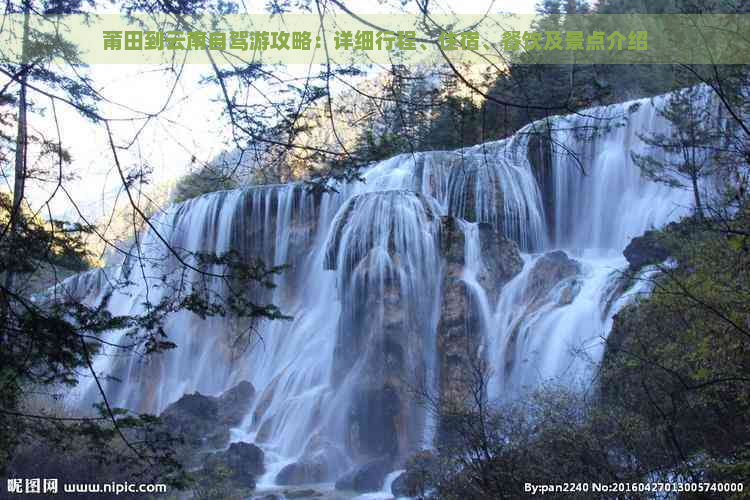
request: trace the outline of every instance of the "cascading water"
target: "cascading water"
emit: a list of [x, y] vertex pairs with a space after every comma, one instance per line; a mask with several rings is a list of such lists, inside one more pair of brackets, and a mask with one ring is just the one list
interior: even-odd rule
[[519, 135], [543, 128], [548, 132], [546, 160], [537, 165], [537, 175], [542, 184], [550, 227], [551, 247], [566, 250], [541, 256], [530, 256], [522, 272], [505, 287], [490, 322], [495, 326], [488, 337], [488, 356], [495, 371], [489, 390], [493, 397], [517, 396], [545, 381], [562, 381], [569, 384], [586, 384], [592, 380], [594, 370], [603, 353], [604, 341], [610, 330], [613, 316], [627, 300], [647, 291], [645, 281], [638, 282], [625, 297], [611, 297], [617, 279], [628, 266], [621, 252], [631, 239], [650, 228], [659, 227], [689, 212], [692, 200], [689, 192], [645, 180], [631, 158], [630, 152], [660, 154], [646, 149], [638, 134], [669, 130], [668, 122], [655, 111], [664, 106], [666, 97], [662, 97], [591, 109], [577, 115], [555, 118], [548, 123], [528, 125]]
[[[476, 321], [477, 349], [493, 369], [489, 390], [491, 398], [513, 397], [550, 378], [573, 384], [590, 380], [593, 364], [600, 360], [613, 315], [628, 298], [613, 293], [617, 275], [627, 264], [620, 254], [629, 240], [651, 226], [659, 226], [689, 210], [690, 194], [642, 179], [628, 152], [640, 148], [636, 133], [667, 129], [649, 100], [590, 110], [582, 115], [552, 119], [544, 154], [533, 154], [532, 133], [543, 124], [531, 124], [511, 138], [453, 152], [432, 152], [398, 156], [374, 165], [364, 175], [366, 182], [343, 187], [339, 193], [313, 194], [299, 185], [270, 186], [210, 194], [180, 204], [153, 218], [152, 224], [177, 252], [220, 255], [232, 250], [245, 259], [259, 257], [272, 264], [290, 264], [271, 291], [251, 286], [247, 292], [263, 302], [273, 303], [294, 319], [253, 323], [262, 340], [241, 351], [232, 342], [248, 325], [231, 317], [201, 319], [185, 310], [170, 315], [164, 328], [178, 348], [150, 360], [119, 356], [113, 347], [97, 358], [95, 369], [124, 381], [106, 385], [114, 404], [157, 413], [189, 392], [217, 394], [244, 380], [252, 382], [257, 394], [232, 439], [259, 443], [266, 451], [267, 473], [260, 482], [271, 484], [281, 467], [314, 454], [329, 463], [326, 480], [333, 480], [353, 464], [384, 456], [392, 457], [391, 470], [409, 453], [431, 443], [435, 424], [409, 397], [410, 386], [422, 379], [436, 391], [446, 390], [439, 381], [453, 358], [445, 352], [452, 311], [447, 281], [460, 283]], [[73, 279], [65, 286], [93, 304], [108, 296], [107, 308], [115, 314], [140, 313], [147, 298], [153, 302], [174, 291], [161, 283], [160, 276], [181, 274], [191, 286], [220, 290], [225, 285], [181, 266], [153, 231], [146, 231], [133, 251], [144, 258], [127, 260], [120, 266]], [[486, 272], [497, 256], [488, 251], [488, 234], [516, 241], [524, 253], [521, 272], [509, 272], [503, 284]], [[462, 237], [462, 271], [453, 276], [445, 252], [446, 222], [452, 216]], [[626, 121], [587, 139], [579, 136], [606, 117]], [[94, 384], [83, 380], [79, 397], [87, 403], [97, 398]], [[559, 152], [556, 143], [576, 152], [577, 162]], [[125, 287], [109, 288], [104, 277], [128, 282]]]

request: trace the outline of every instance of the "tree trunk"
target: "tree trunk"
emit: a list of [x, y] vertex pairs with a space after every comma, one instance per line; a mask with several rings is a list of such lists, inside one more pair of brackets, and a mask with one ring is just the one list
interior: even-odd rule
[[698, 175], [691, 175], [692, 186], [694, 197], [695, 211], [701, 221], [704, 219], [704, 216], [702, 204], [700, 192], [698, 184]]
[[[16, 240], [20, 231], [22, 216], [22, 204], [25, 192], [25, 184], [27, 176], [27, 157], [28, 135], [27, 112], [28, 103], [27, 98], [27, 88], [26, 84], [28, 72], [25, 67], [28, 62], [28, 54], [30, 10], [28, 2], [24, 2], [24, 15], [23, 36], [21, 52], [21, 72], [19, 76], [19, 92], [17, 126], [17, 132], [15, 144], [14, 179], [13, 198], [9, 221], [8, 231], [5, 236], [7, 243], [7, 251], [11, 252], [16, 245]], [[1, 318], [4, 325], [8, 326], [8, 318], [11, 301], [9, 294], [13, 291], [15, 284], [15, 273], [12, 263], [6, 271], [2, 301], [2, 311]], [[5, 332], [0, 332], [0, 345], [5, 344], [6, 337]]]

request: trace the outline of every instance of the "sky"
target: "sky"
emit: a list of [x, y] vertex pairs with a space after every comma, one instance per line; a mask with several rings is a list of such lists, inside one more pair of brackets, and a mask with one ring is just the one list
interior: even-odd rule
[[[188, 172], [193, 155], [206, 162], [226, 149], [221, 137], [228, 137], [227, 125], [220, 117], [222, 110], [215, 85], [200, 85], [199, 80], [208, 67], [200, 65], [187, 65], [170, 101], [170, 105], [135, 138], [144, 121], [112, 123], [114, 135], [119, 145], [134, 143], [132, 148], [120, 152], [123, 166], [148, 165], [152, 184], [164, 184]], [[87, 218], [95, 220], [107, 214], [118, 194], [122, 197], [121, 187], [104, 130], [90, 123], [76, 112], [58, 105], [56, 109], [60, 123], [62, 146], [72, 153], [72, 163], [67, 171], [75, 173], [77, 178], [68, 184]], [[110, 101], [100, 104], [100, 114], [112, 118], [127, 118], [160, 110], [171, 90], [171, 79], [150, 65], [91, 65], [89, 73], [96, 89]], [[533, 13], [535, 2], [531, 0], [504, 2], [489, 2], [485, 0], [446, 0], [442, 7], [458, 14], [475, 14], [489, 12]], [[357, 0], [345, 2], [356, 13], [392, 13], [394, 9], [383, 2]], [[74, 208], [61, 196], [52, 201], [53, 215], [73, 220], [77, 218]], [[35, 117], [33, 125], [53, 138], [58, 133], [48, 112], [44, 118]], [[46, 199], [46, 191], [38, 189], [29, 193], [33, 203]], [[308, 70], [306, 66], [288, 65], [284, 71], [290, 74], [300, 74]], [[257, 8], [249, 8], [250, 13], [261, 11], [266, 2], [256, 2]]]

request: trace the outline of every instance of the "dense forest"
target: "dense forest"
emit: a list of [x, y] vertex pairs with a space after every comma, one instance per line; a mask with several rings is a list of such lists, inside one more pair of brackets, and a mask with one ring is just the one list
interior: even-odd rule
[[[539, 65], [525, 52], [514, 53], [505, 66], [416, 66], [311, 65], [301, 77], [278, 67], [229, 61], [201, 69], [200, 84], [221, 108], [220, 155], [192, 153], [179, 178], [157, 181], [139, 142], [161, 124], [175, 89], [159, 111], [136, 111], [135, 103], [114, 103], [80, 60], [80, 47], [56, 43], [29, 27], [29, 15], [91, 13], [113, 6], [81, 1], [23, 0], [6, 3], [6, 13], [24, 17], [21, 63], [0, 55], [0, 473], [10, 478], [57, 478], [62, 482], [167, 484], [169, 493], [130, 495], [134, 498], [357, 498], [511, 499], [533, 497], [526, 485], [641, 484], [618, 493], [548, 492], [551, 498], [747, 498], [750, 483], [750, 74], [744, 65]], [[545, 0], [536, 6], [535, 29], [566, 31], [571, 14], [747, 14], [744, 1]], [[116, 178], [116, 193], [94, 214], [72, 182], [85, 177], [74, 145], [64, 143], [70, 113], [87, 122], [107, 152], [101, 166]], [[188, 27], [190, 14], [243, 12], [244, 2], [128, 0], [114, 3], [121, 14], [164, 13], [176, 27]], [[278, 14], [360, 10], [336, 1], [269, 2], [267, 9]], [[166, 89], [186, 86], [182, 63], [153, 67]], [[452, 6], [402, 1], [388, 7], [423, 14]], [[700, 491], [658, 492], [644, 487], [658, 483], [709, 485]], [[61, 198], [68, 210], [53, 209]]]

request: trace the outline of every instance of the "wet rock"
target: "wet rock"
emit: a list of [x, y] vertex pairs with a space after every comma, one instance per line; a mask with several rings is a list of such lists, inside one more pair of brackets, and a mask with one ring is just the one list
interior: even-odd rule
[[168, 406], [160, 416], [162, 420], [164, 430], [174, 436], [182, 438], [185, 443], [177, 453], [189, 464], [194, 462], [199, 451], [214, 448], [222, 448], [229, 442], [229, 428], [239, 425], [249, 409], [255, 394], [253, 386], [248, 382], [242, 382], [218, 397], [208, 396], [199, 393], [187, 394], [174, 403]]
[[[480, 324], [480, 311], [476, 293], [470, 290], [464, 281], [466, 237], [461, 222], [452, 217], [443, 217], [441, 229], [441, 247], [445, 271], [442, 289], [442, 301], [437, 333], [437, 343], [440, 379], [440, 409], [441, 415], [437, 439], [445, 443], [451, 433], [450, 415], [460, 412], [469, 394], [478, 355]], [[478, 271], [477, 280], [484, 290], [490, 302], [495, 302], [503, 286], [522, 270], [523, 265], [518, 246], [498, 233], [489, 224], [479, 224], [478, 232], [483, 264]]]
[[441, 253], [446, 262], [450, 264], [454, 264], [463, 265], [465, 256], [465, 239], [464, 234], [461, 230], [459, 222], [455, 217], [447, 216], [441, 218]]
[[571, 279], [559, 285], [556, 303], [561, 306], [571, 304], [580, 291], [582, 284], [581, 280]]
[[489, 222], [492, 218], [497, 230], [501, 230], [505, 223], [503, 215], [504, 194], [501, 184], [501, 179], [494, 168], [489, 168], [481, 162], [477, 163], [462, 161], [460, 165], [456, 165], [450, 171], [450, 177], [448, 181], [448, 213], [455, 216], [471, 222]]
[[553, 251], [543, 255], [536, 260], [533, 267], [530, 272], [527, 285], [524, 294], [526, 303], [530, 304], [546, 297], [548, 293], [554, 289], [561, 281], [573, 278], [580, 273], [581, 269], [580, 264], [576, 261], [572, 259], [563, 251]]
[[669, 257], [669, 251], [658, 241], [658, 233], [655, 231], [646, 231], [643, 235], [632, 239], [623, 252], [623, 254], [628, 261], [631, 270], [636, 271], [644, 266], [661, 263]]
[[266, 417], [258, 428], [256, 435], [256, 441], [260, 443], [265, 443], [269, 441], [271, 437], [274, 427], [274, 415]]
[[333, 479], [348, 469], [351, 463], [346, 454], [340, 446], [328, 441], [323, 440], [319, 434], [315, 434], [309, 441], [304, 450], [300, 462], [311, 464], [322, 464], [324, 471], [322, 482]]
[[265, 472], [264, 459], [264, 454], [262, 450], [255, 445], [248, 443], [240, 442], [238, 443], [232, 443], [228, 449], [223, 451], [209, 454], [204, 458], [204, 472], [210, 475], [219, 475], [221, 471], [225, 471], [231, 481], [241, 487], [254, 489], [256, 478]]
[[[428, 219], [432, 219], [435, 215], [433, 206], [424, 195], [412, 191], [400, 190], [389, 190], [365, 193], [353, 197], [342, 207], [332, 225], [331, 234], [326, 249], [324, 264], [324, 268], [328, 270], [336, 270], [338, 265], [337, 258], [341, 252], [341, 242], [343, 234], [348, 225], [352, 223], [353, 214], [360, 212], [370, 202], [374, 200], [380, 202], [380, 206], [390, 209], [405, 201], [416, 201], [415, 205], [410, 206], [414, 208], [419, 207]], [[347, 272], [349, 271], [361, 261], [371, 249], [366, 244], [356, 250], [365, 252], [361, 254], [356, 253], [349, 259]], [[394, 241], [389, 242], [390, 250], [396, 245]], [[391, 241], [397, 236], [392, 232], [390, 236]], [[396, 208], [395, 213], [405, 208]]]
[[379, 389], [364, 389], [356, 392], [349, 414], [349, 442], [355, 444], [355, 450], [364, 455], [384, 455], [395, 456], [398, 452], [398, 436], [396, 420], [401, 410], [401, 400], [396, 389], [387, 385]]
[[217, 398], [203, 395], [199, 393], [195, 393], [184, 396], [174, 403], [168, 406], [161, 416], [165, 429], [170, 433], [183, 439], [186, 447], [194, 449], [200, 449], [206, 447], [221, 447], [229, 440], [229, 429], [222, 426], [217, 426], [219, 407]]
[[361, 493], [375, 491], [379, 491], [382, 487], [385, 477], [393, 469], [393, 461], [389, 458], [380, 458], [358, 466], [337, 480], [334, 487], [339, 490], [349, 490]]
[[527, 157], [532, 168], [533, 173], [541, 192], [541, 198], [543, 203], [545, 216], [548, 228], [548, 235], [553, 241], [557, 225], [555, 205], [556, 205], [556, 197], [554, 177], [553, 145], [550, 139], [551, 135], [542, 127], [529, 136]]
[[[523, 267], [523, 263], [518, 245], [513, 241], [506, 238], [488, 223], [478, 223], [478, 230], [479, 240], [482, 262], [482, 266], [479, 270], [477, 280], [491, 297], [495, 298], [500, 289], [509, 281], [520, 272]], [[466, 258], [465, 251], [465, 236], [459, 221], [453, 217], [443, 217], [441, 228], [441, 252], [446, 264], [446, 277], [453, 279], [460, 279], [463, 273]]]
[[[410, 395], [410, 390], [424, 373], [427, 332], [431, 326], [431, 310], [434, 303], [429, 293], [436, 292], [438, 286], [429, 286], [429, 279], [435, 279], [439, 263], [437, 252], [438, 222], [437, 214], [428, 198], [408, 191], [389, 191], [364, 194], [353, 199], [354, 211], [344, 206], [340, 211], [328, 242], [328, 263], [344, 265], [337, 271], [346, 277], [339, 292], [341, 297], [341, 312], [333, 358], [332, 377], [334, 385], [348, 384], [352, 395], [349, 406], [343, 409], [346, 427], [344, 435], [348, 454], [356, 461], [362, 462], [386, 455], [394, 457], [405, 456], [417, 446], [423, 423], [422, 410]], [[419, 222], [418, 231], [409, 235], [403, 231], [414, 222]], [[362, 216], [363, 210], [379, 220]], [[417, 287], [431, 292], [414, 293]]]
[[284, 496], [288, 499], [305, 498], [318, 498], [324, 496], [320, 492], [310, 489], [306, 489], [302, 490], [286, 490], [283, 492]]
[[[579, 262], [571, 258], [563, 251], [557, 251], [549, 252], [536, 259], [528, 275], [526, 286], [523, 292], [524, 315], [529, 316], [543, 307], [556, 307], [568, 305], [573, 302], [580, 291], [583, 283], [579, 278], [581, 271], [581, 266]], [[526, 330], [522, 329], [523, 321], [518, 321], [508, 338], [505, 350], [504, 369], [506, 374], [510, 373], [515, 363], [516, 348], [519, 338], [527, 334]]]
[[603, 321], [610, 315], [615, 305], [638, 280], [638, 272], [624, 272], [614, 271], [610, 275], [610, 279], [605, 292], [602, 297], [601, 317]]
[[276, 484], [288, 486], [323, 482], [327, 476], [327, 465], [321, 461], [300, 461], [284, 466], [275, 479]]
[[[287, 274], [298, 275], [294, 271], [304, 262], [312, 246], [318, 223], [321, 194], [320, 192], [313, 193], [300, 183], [292, 185], [293, 195], [293, 206], [299, 208], [289, 213], [288, 240], [287, 264], [292, 272]], [[295, 276], [295, 282], [302, 276]]]
[[417, 495], [418, 493], [411, 474], [407, 472], [404, 472], [395, 479], [391, 486], [391, 492], [398, 497], [412, 497]]
[[240, 424], [249, 410], [251, 404], [255, 396], [255, 388], [249, 381], [243, 381], [219, 396], [218, 401], [217, 417], [220, 424], [234, 427]]
[[272, 379], [272, 380], [266, 387], [261, 394], [253, 414], [253, 425], [259, 425], [261, 420], [272, 403], [275, 393], [277, 387], [286, 370], [284, 369]]
[[493, 302], [497, 299], [501, 288], [522, 270], [523, 263], [517, 243], [504, 237], [490, 225], [485, 223], [479, 223], [480, 248], [484, 265], [478, 276], [478, 281], [487, 292]]

